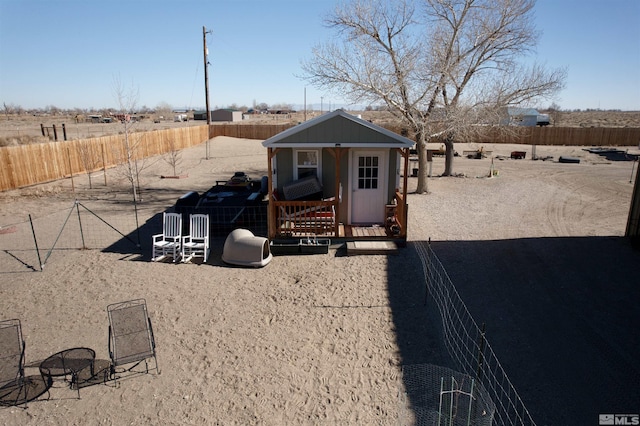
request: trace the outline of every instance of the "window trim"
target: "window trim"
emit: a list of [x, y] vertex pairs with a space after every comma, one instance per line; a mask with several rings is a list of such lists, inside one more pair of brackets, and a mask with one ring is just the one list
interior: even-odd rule
[[[313, 149], [305, 148], [303, 149], [293, 149], [293, 174], [294, 180], [300, 179], [299, 174], [299, 168], [316, 168], [316, 175], [321, 182], [322, 178], [322, 149]], [[315, 152], [317, 160], [317, 165], [298, 165], [298, 154], [304, 152]]]

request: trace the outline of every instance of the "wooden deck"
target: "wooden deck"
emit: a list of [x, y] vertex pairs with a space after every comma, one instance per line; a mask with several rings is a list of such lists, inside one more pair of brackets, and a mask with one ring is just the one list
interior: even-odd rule
[[386, 232], [385, 227], [380, 225], [366, 226], [348, 226], [344, 226], [344, 234], [347, 238], [351, 237], [360, 238], [385, 238], [390, 236]]
[[[387, 233], [385, 227], [381, 225], [363, 226], [356, 226], [339, 224], [339, 238], [345, 238], [349, 239], [353, 238], [360, 239], [370, 239], [374, 240], [391, 238], [392, 236]], [[325, 234], [315, 234], [310, 232], [308, 233], [301, 232], [296, 234], [294, 238], [310, 236], [317, 236], [325, 238], [327, 237], [331, 238], [331, 235]]]
[[395, 242], [382, 240], [376, 241], [360, 241], [357, 240], [353, 241], [346, 242], [347, 256], [362, 255], [382, 255], [397, 254], [399, 250], [398, 246]]

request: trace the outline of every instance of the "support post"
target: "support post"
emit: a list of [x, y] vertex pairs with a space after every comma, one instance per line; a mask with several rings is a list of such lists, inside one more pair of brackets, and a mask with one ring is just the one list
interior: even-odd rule
[[28, 215], [33, 237], [37, 255], [38, 259], [38, 264], [40, 268], [40, 271], [43, 271], [43, 266], [40, 255], [35, 230], [33, 225], [33, 221], [31, 216], [30, 214]]
[[81, 239], [82, 245], [82, 249], [86, 249], [87, 248], [85, 242], [83, 230], [82, 225], [81, 218], [79, 210], [79, 203], [76, 199], [75, 203], [77, 214], [79, 225]]
[[334, 235], [337, 239], [339, 237], [340, 209], [341, 202], [340, 197], [341, 175], [341, 164], [342, 148], [339, 146], [335, 146], [335, 159], [336, 163], [335, 180], [335, 190], [334, 194], [335, 204], [335, 216], [336, 214], [335, 222]]
[[269, 239], [275, 238], [276, 230], [276, 226], [275, 222], [276, 220], [274, 212], [275, 212], [275, 208], [273, 204], [273, 180], [272, 159], [275, 154], [270, 146], [268, 149], [268, 210], [267, 218], [268, 224], [268, 233]]
[[70, 155], [70, 151], [68, 147], [67, 149], [68, 163], [69, 167], [69, 171], [71, 179], [72, 188], [72, 192], [75, 193], [75, 189], [73, 176], [73, 172]]
[[102, 150], [102, 155], [103, 169], [104, 183], [106, 187], [107, 185], [106, 166], [106, 162], [105, 149], [104, 142], [101, 146]]
[[479, 337], [480, 339], [478, 346], [479, 347], [478, 354], [478, 364], [476, 377], [479, 384], [482, 384], [482, 379], [484, 363], [484, 356], [485, 338], [486, 324], [483, 322], [481, 332]]
[[[207, 125], [211, 126], [211, 119], [209, 97], [208, 69], [209, 62], [208, 61], [208, 51], [206, 43], [206, 36], [207, 32], [205, 26], [203, 26], [203, 43], [204, 65], [205, 94], [206, 114]], [[206, 159], [209, 160], [209, 137], [206, 143]]]

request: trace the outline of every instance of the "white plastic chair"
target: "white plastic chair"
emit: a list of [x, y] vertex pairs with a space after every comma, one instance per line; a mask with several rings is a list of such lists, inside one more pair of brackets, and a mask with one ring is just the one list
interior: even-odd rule
[[159, 234], [153, 235], [153, 244], [152, 261], [159, 261], [163, 259], [167, 256], [171, 256], [174, 262], [176, 262], [181, 252], [182, 234], [182, 215], [177, 213], [163, 213], [163, 233]]
[[210, 249], [209, 246], [209, 216], [206, 214], [192, 214], [190, 217], [190, 224], [189, 235], [184, 236], [182, 242], [182, 262], [188, 262], [195, 257], [202, 257], [204, 262], [206, 262], [208, 258]]

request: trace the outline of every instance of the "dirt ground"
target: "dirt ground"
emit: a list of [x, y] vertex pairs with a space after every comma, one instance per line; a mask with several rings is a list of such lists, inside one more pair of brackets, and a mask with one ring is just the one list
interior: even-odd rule
[[[444, 167], [442, 158], [435, 157], [428, 195], [409, 195], [409, 244], [396, 255], [345, 256], [341, 249], [310, 257], [279, 256], [263, 269], [230, 268], [221, 261], [222, 241], [216, 241], [208, 264], [150, 263], [150, 241], [145, 240], [141, 251], [122, 243], [119, 236], [99, 241], [100, 249], [78, 250], [78, 234], [64, 235], [40, 272], [27, 215], [33, 218], [42, 254], [47, 254], [76, 199], [112, 223], [125, 226], [131, 208], [125, 185], [115, 169], [108, 171], [106, 186], [98, 173], [90, 190], [86, 176], [75, 176], [73, 193], [69, 179], [0, 194], [0, 255], [0, 309], [3, 318], [21, 318], [26, 344], [27, 375], [36, 375], [38, 362], [61, 349], [82, 346], [93, 348], [100, 363], [108, 361], [106, 305], [143, 296], [147, 301], [156, 336], [161, 374], [138, 375], [115, 386], [102, 384], [81, 388], [81, 400], [58, 380], [46, 398], [29, 403], [28, 409], [0, 408], [0, 424], [43, 424], [265, 424], [400, 424], [401, 410], [398, 396], [403, 390], [402, 365], [427, 363], [455, 367], [443, 346], [438, 316], [432, 303], [423, 306], [424, 278], [414, 245], [429, 239], [477, 324], [486, 324], [487, 339], [537, 425], [598, 424], [598, 414], [640, 412], [640, 367], [637, 354], [640, 343], [639, 252], [632, 249], [624, 235], [637, 162], [610, 160], [575, 147], [537, 147], [537, 155], [554, 157], [548, 161], [531, 161], [531, 147], [515, 145], [483, 146], [493, 152], [496, 177], [487, 178], [492, 159], [455, 158], [454, 168], [461, 177], [437, 177]], [[211, 141], [212, 159], [204, 160], [204, 144], [182, 152], [186, 179], [159, 179], [170, 167], [160, 159], [149, 163], [143, 183], [141, 226], [159, 231], [159, 215], [188, 190], [202, 191], [241, 169], [256, 178], [266, 174], [266, 152], [259, 141], [220, 137]], [[527, 151], [526, 160], [497, 159], [515, 150]], [[580, 164], [557, 163], [559, 155], [580, 157]], [[415, 188], [415, 178], [409, 178], [409, 190]], [[477, 146], [456, 146], [458, 152]], [[638, 147], [622, 147], [636, 153]]]

